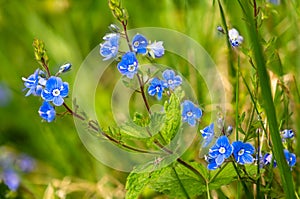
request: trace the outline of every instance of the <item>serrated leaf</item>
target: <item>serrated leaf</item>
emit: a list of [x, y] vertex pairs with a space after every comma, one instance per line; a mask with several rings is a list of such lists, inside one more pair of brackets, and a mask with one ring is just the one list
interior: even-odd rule
[[166, 168], [161, 168], [163, 169], [153, 171], [151, 172], [142, 172], [138, 169], [133, 170], [129, 175], [127, 178], [126, 183], [126, 191], [127, 189], [126, 195], [126, 199], [137, 199], [143, 190], [150, 182], [151, 181], [155, 180], [160, 177], [161, 173], [163, 173], [164, 172]]
[[181, 123], [181, 115], [180, 104], [180, 100], [176, 94], [174, 93], [172, 93], [168, 101], [165, 102], [164, 107], [165, 113], [166, 111], [165, 118], [165, 122], [161, 131], [161, 134], [166, 144], [169, 144], [178, 131]]
[[[173, 198], [174, 197], [179, 198], [181, 197], [186, 198], [187, 196], [192, 197], [198, 195], [202, 195], [206, 190], [206, 186], [201, 178], [194, 173], [182, 165], [177, 165], [173, 168], [176, 170], [176, 174], [171, 166], [167, 167], [164, 172], [160, 174], [160, 177], [150, 182], [149, 186], [157, 191], [168, 195]], [[204, 176], [208, 177], [208, 173], [206, 168], [200, 164], [196, 163], [191, 165], [195, 168]]]

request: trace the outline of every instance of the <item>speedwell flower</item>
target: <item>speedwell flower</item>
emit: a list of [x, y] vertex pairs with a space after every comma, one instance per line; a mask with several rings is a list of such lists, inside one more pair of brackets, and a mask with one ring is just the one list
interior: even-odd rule
[[168, 88], [173, 90], [177, 87], [181, 85], [182, 81], [182, 79], [179, 75], [175, 75], [175, 72], [172, 70], [167, 70], [169, 69], [165, 70], [162, 74], [163, 77], [166, 82], [166, 84]]
[[165, 81], [160, 80], [157, 78], [153, 78], [150, 83], [150, 85], [148, 89], [148, 94], [152, 96], [156, 95], [157, 93], [157, 98], [159, 101], [162, 97], [162, 94], [164, 90], [166, 87], [165, 83], [163, 82]]
[[110, 33], [103, 37], [103, 39], [106, 41], [102, 44], [100, 44], [100, 54], [105, 58], [103, 59], [104, 61], [115, 57], [117, 57], [116, 56], [118, 52], [119, 46], [119, 42], [120, 34], [118, 33]]
[[210, 170], [214, 170], [218, 168], [220, 166], [216, 164], [216, 162], [215, 158], [213, 158], [209, 156], [205, 156], [205, 159], [208, 163], [207, 168]]
[[53, 76], [51, 76], [47, 81], [45, 87], [45, 88], [42, 92], [41, 97], [46, 101], [52, 101], [55, 106], [60, 106], [63, 104], [64, 100], [63, 98], [67, 96], [69, 91], [69, 86], [67, 82], [62, 82], [61, 78]]
[[[271, 153], [266, 153], [263, 158], [263, 165], [266, 166], [271, 164], [273, 156]], [[275, 159], [273, 161], [273, 167], [274, 169], [277, 165], [277, 163]]]
[[207, 147], [211, 142], [214, 137], [214, 123], [211, 123], [210, 125], [206, 127], [202, 130], [200, 130], [201, 133], [204, 140], [203, 143], [202, 147], [203, 145], [203, 147]]
[[125, 75], [129, 78], [132, 79], [135, 74], [137, 73], [138, 67], [138, 63], [137, 59], [135, 55], [135, 53], [131, 52], [126, 52], [122, 57], [121, 62], [118, 63], [117, 67], [121, 74]]
[[4, 170], [2, 174], [3, 176], [3, 180], [6, 185], [7, 185], [10, 190], [15, 191], [18, 189], [20, 183], [20, 179], [18, 175], [14, 170], [10, 169], [5, 169], [7, 170]]
[[233, 147], [229, 142], [228, 138], [226, 136], [222, 136], [217, 139], [216, 144], [209, 149], [209, 156], [212, 158], [214, 158], [217, 165], [220, 166], [224, 161], [226, 159], [231, 155], [233, 151]]
[[243, 37], [239, 35], [239, 32], [234, 28], [230, 29], [228, 32], [229, 40], [232, 46], [235, 47], [239, 46], [243, 41]]
[[70, 70], [72, 66], [72, 64], [71, 63], [67, 63], [61, 66], [60, 67], [58, 73], [64, 73]]
[[188, 100], [185, 100], [182, 104], [182, 114], [183, 120], [184, 122], [188, 122], [189, 125], [194, 126], [195, 126], [196, 122], [196, 120], [200, 119], [202, 115], [202, 112], [200, 108], [196, 106], [195, 105], [194, 103]]
[[284, 154], [288, 164], [290, 167], [294, 166], [296, 163], [296, 155], [294, 153], [290, 153], [287, 149], [284, 149]]
[[282, 138], [285, 139], [289, 139], [294, 137], [294, 133], [293, 130], [289, 129], [290, 130], [286, 129], [282, 131], [281, 134]]
[[251, 154], [253, 154], [255, 150], [253, 146], [249, 143], [244, 143], [240, 141], [236, 141], [232, 143], [233, 149], [233, 154], [237, 162], [238, 163], [243, 165], [244, 164], [248, 164], [253, 163], [254, 159]]
[[164, 54], [165, 48], [164, 50], [163, 43], [164, 42], [160, 41], [156, 42], [156, 41], [152, 43], [147, 46], [148, 51], [149, 55], [153, 58], [158, 58], [163, 56]]
[[132, 47], [135, 52], [139, 54], [144, 54], [144, 56], [147, 52], [147, 48], [148, 42], [146, 38], [145, 36], [144, 38], [144, 36], [140, 34], [136, 34], [133, 39], [132, 42]]
[[38, 112], [39, 112], [39, 114], [42, 118], [48, 122], [52, 122], [55, 118], [56, 113], [54, 107], [53, 109], [53, 105], [52, 107], [49, 102], [45, 101], [44, 101]]
[[22, 77], [22, 79], [24, 82], [25, 89], [29, 89], [25, 96], [29, 96], [31, 94], [36, 95], [40, 95], [42, 90], [42, 88], [39, 84], [39, 79], [40, 79], [39, 75], [40, 71], [38, 68], [36, 71], [27, 78]]

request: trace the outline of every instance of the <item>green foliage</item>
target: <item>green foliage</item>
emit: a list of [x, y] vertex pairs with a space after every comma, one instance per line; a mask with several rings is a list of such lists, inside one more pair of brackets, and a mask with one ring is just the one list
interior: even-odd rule
[[181, 115], [180, 102], [180, 98], [174, 93], [172, 93], [168, 101], [165, 101], [164, 108], [166, 114], [165, 115], [165, 121], [164, 126], [163, 126], [161, 131], [161, 135], [166, 143], [167, 144], [171, 143], [170, 142], [177, 133], [178, 133], [181, 122]]

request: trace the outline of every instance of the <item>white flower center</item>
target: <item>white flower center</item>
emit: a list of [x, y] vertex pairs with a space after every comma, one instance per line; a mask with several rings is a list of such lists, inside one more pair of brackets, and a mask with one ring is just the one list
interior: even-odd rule
[[133, 45], [136, 47], [140, 46], [139, 45], [139, 41], [135, 41]]
[[188, 117], [190, 117], [194, 114], [190, 111], [188, 111], [187, 114]]
[[131, 72], [135, 71], [136, 62], [134, 62], [134, 63], [128, 66], [128, 71]]
[[168, 80], [168, 84], [170, 85], [173, 84], [173, 80], [169, 79], [171, 80]]
[[55, 97], [60, 95], [60, 90], [56, 89], [55, 88], [52, 92], [53, 96], [55, 96]]
[[159, 92], [160, 91], [160, 87], [158, 86], [155, 87], [156, 92]]
[[238, 153], [239, 156], [243, 155], [245, 151], [244, 149], [241, 149]]
[[224, 147], [220, 147], [219, 150], [220, 153], [223, 154], [227, 151], [226, 150]]

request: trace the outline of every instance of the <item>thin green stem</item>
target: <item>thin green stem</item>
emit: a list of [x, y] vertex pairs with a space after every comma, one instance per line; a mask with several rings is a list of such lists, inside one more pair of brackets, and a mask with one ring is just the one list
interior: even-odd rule
[[236, 121], [235, 120], [236, 126], [236, 140], [239, 140], [239, 133], [238, 129], [239, 125], [239, 73], [240, 63], [240, 59], [238, 55], [238, 64], [237, 68], [236, 79], [235, 100], [236, 100], [235, 105], [236, 103], [235, 112], [235, 119]]

